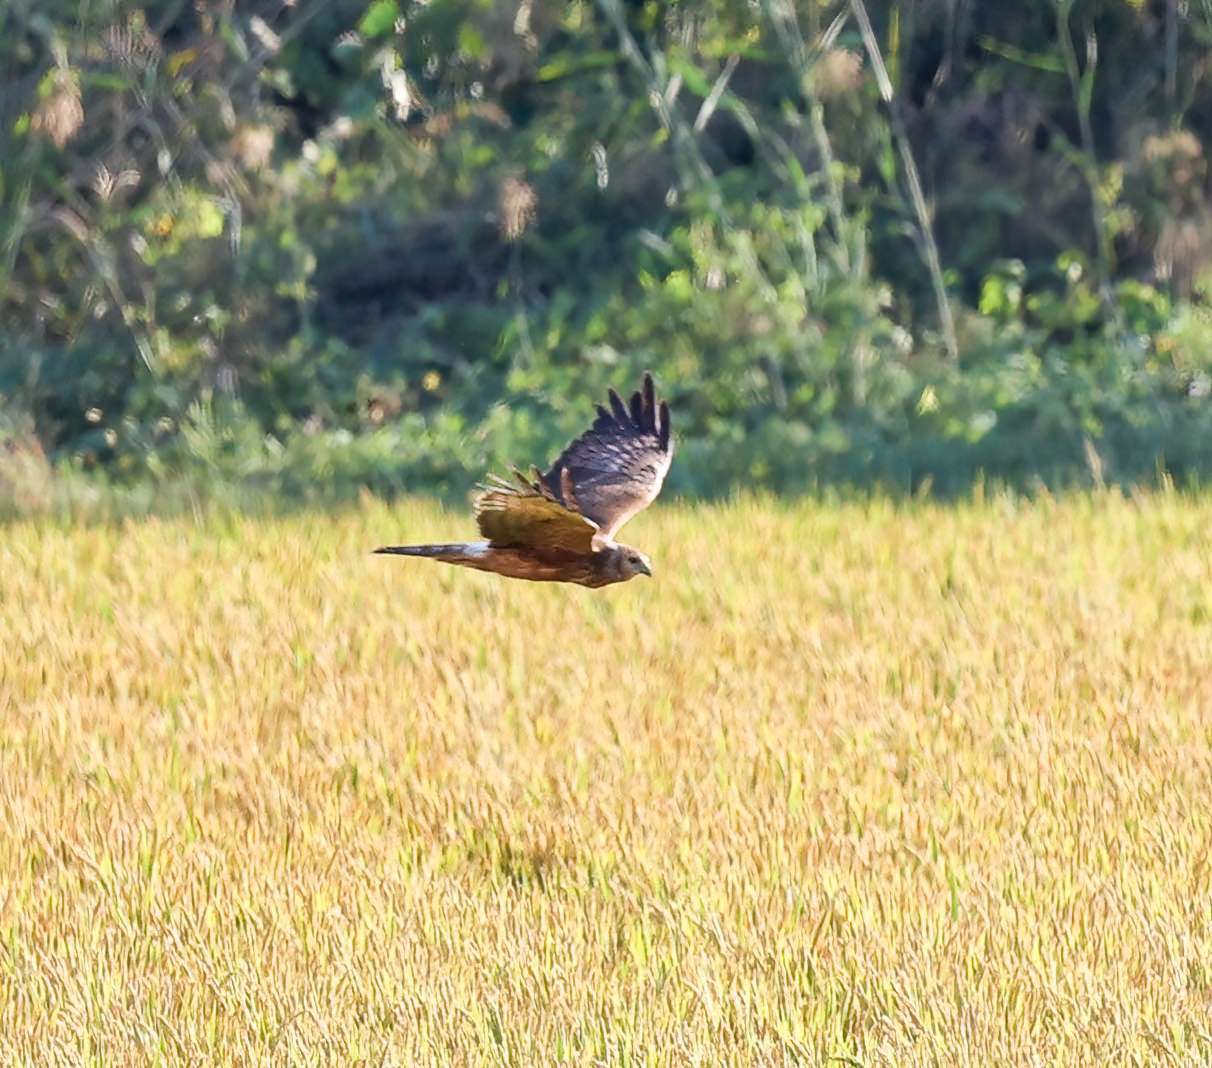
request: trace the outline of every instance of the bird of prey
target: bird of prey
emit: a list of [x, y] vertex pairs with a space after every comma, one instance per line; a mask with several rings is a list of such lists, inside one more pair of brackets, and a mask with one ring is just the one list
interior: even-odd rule
[[652, 573], [649, 559], [636, 549], [613, 541], [621, 526], [656, 499], [673, 457], [668, 404], [657, 404], [652, 376], [648, 373], [627, 406], [615, 390], [609, 390], [609, 410], [599, 404], [594, 425], [560, 454], [546, 474], [533, 469], [530, 478], [515, 470], [516, 483], [492, 477], [475, 502], [475, 517], [483, 540], [462, 543], [382, 547], [374, 552], [422, 557], [533, 581], [568, 582], [596, 588]]

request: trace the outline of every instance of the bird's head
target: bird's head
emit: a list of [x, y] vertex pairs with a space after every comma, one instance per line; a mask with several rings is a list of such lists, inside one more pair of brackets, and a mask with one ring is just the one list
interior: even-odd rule
[[626, 545], [616, 545], [615, 550], [615, 563], [619, 576], [619, 581], [625, 581], [638, 575], [652, 576], [651, 562], [648, 557], [638, 550]]

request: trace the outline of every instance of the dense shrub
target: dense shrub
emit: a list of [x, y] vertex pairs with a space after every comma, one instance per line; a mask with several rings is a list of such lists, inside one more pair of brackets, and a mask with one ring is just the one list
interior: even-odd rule
[[[1018, 484], [1199, 477], [1209, 466], [1208, 176], [1204, 149], [1212, 108], [1205, 58], [1212, 36], [1212, 7], [1108, 0], [1034, 0], [1016, 5], [872, 2], [873, 38], [860, 34], [862, 4], [715, 1], [703, 4], [573, 0], [279, 3], [16, 4], [0, 17], [0, 427], [20, 427], [21, 456], [111, 485], [230, 484], [310, 499], [411, 490], [462, 491], [486, 466], [543, 459], [584, 422], [591, 397], [652, 367], [675, 402], [682, 448], [673, 483], [684, 492], [719, 493], [743, 484], [792, 491], [832, 482], [958, 492], [982, 476]], [[909, 166], [918, 170], [933, 218], [917, 210]], [[881, 98], [872, 46], [888, 69], [892, 106]], [[932, 240], [943, 269], [932, 285]]]

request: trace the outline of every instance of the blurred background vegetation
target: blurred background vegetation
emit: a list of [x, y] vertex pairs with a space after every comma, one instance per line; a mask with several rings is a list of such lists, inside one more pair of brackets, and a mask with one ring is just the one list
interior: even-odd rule
[[360, 492], [463, 491], [489, 467], [546, 461], [608, 384], [628, 388], [650, 366], [674, 404], [681, 448], [670, 485], [700, 495], [751, 485], [786, 492], [837, 484], [955, 493], [984, 478], [1017, 486], [1197, 479], [1212, 466], [1212, 224], [1206, 146], [1212, 133], [1212, 0], [698, 0], [684, 3], [635, 0], [164, 0], [0, 1], [0, 509], [23, 511], [104, 492], [148, 509], [222, 489], [325, 502]]

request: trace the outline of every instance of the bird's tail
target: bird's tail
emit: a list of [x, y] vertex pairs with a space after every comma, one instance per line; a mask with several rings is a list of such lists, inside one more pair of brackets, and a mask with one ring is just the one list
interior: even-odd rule
[[373, 551], [377, 554], [389, 554], [430, 558], [452, 563], [473, 563], [485, 554], [486, 543], [450, 543], [408, 546], [384, 546]]

